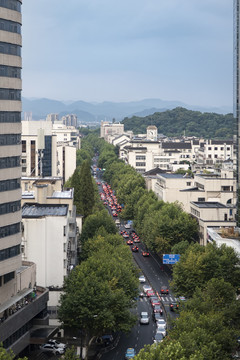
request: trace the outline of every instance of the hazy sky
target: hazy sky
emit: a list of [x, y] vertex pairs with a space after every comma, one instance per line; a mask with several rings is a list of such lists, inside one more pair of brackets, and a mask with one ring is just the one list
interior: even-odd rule
[[22, 32], [23, 38], [23, 97], [46, 97], [59, 100], [110, 101], [129, 101], [147, 98], [159, 98], [165, 100], [179, 100], [191, 105], [214, 106], [232, 106], [233, 88], [233, 0], [227, 0], [27, 0], [23, 0], [22, 10], [23, 20]]

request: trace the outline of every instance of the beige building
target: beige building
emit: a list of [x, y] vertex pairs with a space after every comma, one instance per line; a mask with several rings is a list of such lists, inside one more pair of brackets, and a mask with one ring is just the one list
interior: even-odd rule
[[[76, 209], [73, 203], [73, 189], [61, 190], [61, 178], [27, 178], [22, 178], [22, 221], [23, 225], [22, 234], [22, 255], [24, 260], [32, 259], [36, 263], [37, 269], [37, 283], [50, 288], [49, 297], [48, 308], [51, 314], [55, 314], [56, 319], [57, 308], [64, 280], [64, 279], [78, 263], [77, 252], [78, 246], [77, 242], [79, 232], [81, 232], [82, 222], [82, 218], [76, 216]], [[58, 323], [52, 322], [52, 325]]]
[[208, 228], [220, 227], [224, 228], [235, 227], [236, 223], [235, 219], [236, 209], [225, 205], [221, 203], [208, 201], [209, 202], [192, 202], [190, 212], [192, 216], [196, 218], [199, 224], [200, 244], [206, 245], [208, 240]]

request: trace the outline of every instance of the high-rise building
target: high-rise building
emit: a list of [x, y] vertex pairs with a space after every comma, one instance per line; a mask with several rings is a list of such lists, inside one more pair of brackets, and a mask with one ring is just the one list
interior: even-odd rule
[[240, 72], [240, 15], [240, 10], [239, 8], [240, 4], [240, 0], [234, 0], [234, 58], [233, 56], [234, 62], [234, 107], [233, 105], [234, 116], [236, 120], [236, 125], [237, 135], [236, 140], [237, 162], [236, 166], [237, 168], [237, 194], [238, 192], [237, 201], [237, 221], [238, 227], [240, 224], [240, 165], [240, 108], [240, 78], [239, 80]]
[[21, 158], [21, 87], [22, 89], [21, 74], [22, 61], [21, 56], [21, 46], [22, 42], [21, 33], [21, 1], [11, 0], [7, 1], [1, 0], [0, 5], [0, 99], [0, 203], [0, 303], [3, 303], [9, 295], [14, 293], [15, 287], [16, 270], [21, 266], [21, 255], [20, 251], [21, 237], [21, 191], [20, 187], [21, 169], [20, 156]]
[[0, 0], [0, 341], [7, 350], [11, 349], [16, 355], [35, 342], [31, 338], [31, 331], [37, 326], [48, 324], [47, 304], [49, 291], [36, 285], [36, 265], [29, 261], [22, 262], [21, 247], [22, 228], [21, 221], [21, 164], [20, 160], [22, 151], [21, 140], [21, 91], [22, 87], [21, 76], [21, 69], [22, 65], [21, 52], [22, 39], [21, 34], [21, 10], [22, 0]]

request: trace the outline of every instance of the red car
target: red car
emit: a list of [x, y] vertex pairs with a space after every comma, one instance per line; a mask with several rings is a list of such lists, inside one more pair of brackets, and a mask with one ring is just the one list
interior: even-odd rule
[[146, 292], [147, 297], [154, 296], [155, 296], [155, 292], [152, 290], [150, 290]]
[[138, 252], [139, 248], [137, 246], [133, 246], [131, 250], [134, 252]]
[[149, 256], [149, 252], [143, 251], [142, 252], [142, 256], [147, 257]]

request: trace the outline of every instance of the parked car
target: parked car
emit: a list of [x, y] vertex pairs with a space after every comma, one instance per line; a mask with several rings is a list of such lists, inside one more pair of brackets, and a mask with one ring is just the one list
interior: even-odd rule
[[158, 326], [160, 327], [157, 327], [156, 334], [160, 334], [159, 333], [163, 335], [164, 338], [166, 335], [166, 328], [162, 326]]
[[125, 353], [125, 360], [131, 359], [135, 357], [134, 356], [136, 355], [135, 349], [134, 351], [134, 348], [128, 348]]
[[60, 348], [58, 347], [66, 349], [66, 344], [60, 342], [54, 339], [49, 339], [47, 343], [48, 344], [54, 345], [55, 347]]
[[50, 353], [56, 355], [64, 354], [65, 350], [65, 349], [60, 347], [58, 348], [53, 345], [47, 343], [42, 345], [41, 344], [40, 349], [41, 351], [46, 353]]
[[140, 324], [149, 324], [149, 317], [148, 312], [141, 312], [140, 317]]
[[162, 318], [158, 320], [157, 319], [156, 324], [157, 328], [160, 327], [164, 327], [166, 330], [167, 325], [165, 320]]

